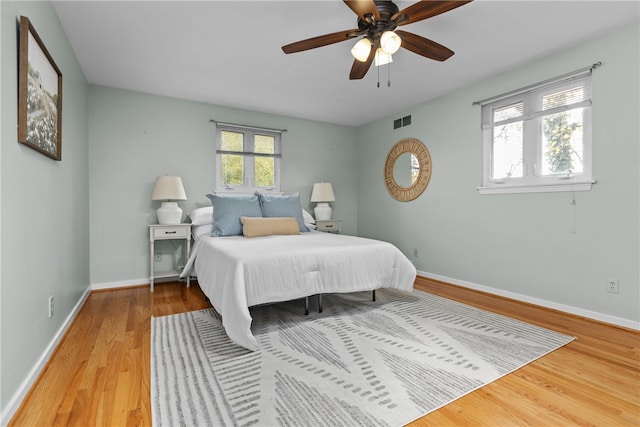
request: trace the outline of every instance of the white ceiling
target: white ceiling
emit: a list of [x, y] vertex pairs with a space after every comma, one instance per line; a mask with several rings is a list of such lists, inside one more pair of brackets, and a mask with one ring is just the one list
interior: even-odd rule
[[[402, 49], [395, 55], [391, 69], [391, 88], [387, 87], [387, 66], [379, 68], [381, 86], [377, 88], [378, 68], [372, 67], [362, 81], [350, 81], [348, 77], [353, 59], [350, 54], [353, 40], [286, 56], [280, 49], [282, 45], [319, 35], [358, 27], [355, 14], [341, 1], [326, 1], [53, 1], [54, 6], [89, 83], [226, 106], [353, 126], [358, 126], [392, 114], [469, 84], [563, 49], [640, 19], [640, 3], [636, 1], [500, 1], [478, 0], [443, 14], [402, 28], [441, 43], [454, 51], [455, 55], [445, 62], [432, 61]], [[401, 10], [415, 1], [396, 1]]]

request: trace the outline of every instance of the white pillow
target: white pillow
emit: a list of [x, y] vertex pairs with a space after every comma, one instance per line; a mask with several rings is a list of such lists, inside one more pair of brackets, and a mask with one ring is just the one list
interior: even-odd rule
[[192, 225], [194, 226], [210, 224], [213, 224], [213, 206], [209, 206], [207, 207], [197, 208], [191, 211], [188, 215], [190, 217]]
[[213, 231], [213, 224], [206, 224], [204, 225], [192, 226], [192, 236], [195, 241], [198, 237], [205, 235], [211, 235]]
[[315, 224], [315, 220], [311, 214], [307, 211], [304, 209], [302, 209], [302, 213], [304, 222], [307, 227], [307, 228], [315, 230], [317, 228]]

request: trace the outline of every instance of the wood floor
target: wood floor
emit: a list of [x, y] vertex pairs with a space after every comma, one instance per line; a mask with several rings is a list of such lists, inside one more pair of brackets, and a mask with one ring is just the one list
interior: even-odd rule
[[[640, 333], [473, 291], [418, 277], [416, 288], [578, 337], [576, 341], [414, 422], [410, 426], [640, 426]], [[175, 282], [156, 285], [154, 293], [150, 293], [148, 286], [92, 293], [84, 305], [47, 366], [9, 425], [14, 426], [50, 426], [57, 425], [92, 426], [150, 426], [150, 317], [201, 309], [209, 307], [195, 282], [189, 289]]]

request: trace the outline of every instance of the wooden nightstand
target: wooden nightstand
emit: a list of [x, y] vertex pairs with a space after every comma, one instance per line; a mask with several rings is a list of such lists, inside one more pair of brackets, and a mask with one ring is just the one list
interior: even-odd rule
[[[161, 225], [157, 224], [149, 225], [150, 251], [150, 292], [154, 292], [154, 283], [155, 279], [160, 278], [179, 276], [181, 272], [176, 270], [166, 271], [155, 273], [155, 240], [185, 240], [185, 264], [190, 256], [191, 228], [191, 224]], [[190, 286], [190, 277], [186, 277], [187, 288]]]
[[322, 220], [316, 221], [316, 226], [318, 231], [326, 232], [336, 234], [340, 234], [340, 224], [341, 220], [331, 219], [333, 220]]

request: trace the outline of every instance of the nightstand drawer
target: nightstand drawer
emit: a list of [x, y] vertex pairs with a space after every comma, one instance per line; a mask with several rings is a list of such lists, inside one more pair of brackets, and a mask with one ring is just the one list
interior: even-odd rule
[[154, 240], [169, 239], [180, 239], [187, 238], [189, 233], [189, 227], [182, 226], [178, 226], [174, 227], [168, 226], [170, 227], [154, 227], [152, 234]]
[[316, 226], [318, 231], [328, 232], [333, 233], [339, 233], [340, 231], [340, 220], [328, 220], [324, 221], [320, 220], [321, 221], [316, 221]]

